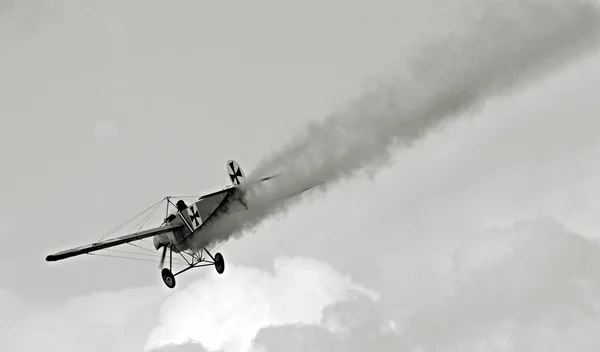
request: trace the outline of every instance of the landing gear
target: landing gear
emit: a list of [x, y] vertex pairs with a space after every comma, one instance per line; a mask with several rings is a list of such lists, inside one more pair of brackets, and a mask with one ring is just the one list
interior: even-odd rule
[[[187, 267], [175, 273], [172, 273], [172, 266], [173, 262], [172, 255], [172, 250], [170, 251], [169, 268], [162, 268], [161, 274], [163, 281], [168, 288], [172, 289], [176, 286], [175, 276], [176, 276], [190, 269], [194, 268], [214, 265], [217, 273], [222, 274], [225, 268], [225, 264], [223, 256], [221, 253], [217, 253], [213, 256], [205, 247], [203, 250], [199, 252], [190, 253], [186, 254], [192, 259], [188, 260], [180, 251], [179, 253], [183, 259], [187, 262]], [[166, 249], [163, 253], [163, 257], [161, 260], [161, 266], [166, 254]], [[211, 258], [209, 259], [204, 257], [203, 255], [204, 251]]]
[[225, 263], [223, 257], [221, 253], [216, 253], [214, 260], [214, 263], [216, 271], [220, 274], [222, 274], [224, 271], [225, 267]]
[[161, 273], [162, 277], [163, 280], [166, 286], [172, 289], [173, 288], [175, 287], [176, 283], [175, 278], [171, 271], [167, 268], [163, 268]]

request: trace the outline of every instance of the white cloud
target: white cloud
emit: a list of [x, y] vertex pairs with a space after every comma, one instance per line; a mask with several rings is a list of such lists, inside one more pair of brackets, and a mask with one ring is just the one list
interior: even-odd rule
[[[0, 350], [7, 351], [31, 352], [41, 350], [102, 352], [107, 351], [124, 352], [139, 349], [151, 328], [157, 306], [164, 299], [165, 293], [159, 287], [127, 289], [115, 292], [97, 292], [89, 295], [73, 297], [63, 304], [43, 304], [26, 301], [9, 288], [0, 292], [0, 313], [2, 313], [0, 341]], [[127, 338], [122, 338], [125, 332]]]
[[364, 296], [374, 299], [379, 298], [376, 294], [352, 282], [350, 278], [339, 273], [328, 264], [307, 258], [278, 258], [275, 262], [273, 274], [254, 269], [229, 265], [224, 275], [212, 274], [186, 288], [181, 288], [166, 300], [161, 309], [159, 323], [151, 333], [145, 350], [156, 349], [168, 344], [185, 344], [191, 339], [201, 342], [208, 350], [245, 351], [250, 347], [255, 336], [264, 327], [298, 323], [308, 324], [317, 326], [321, 325], [324, 309], [329, 305], [358, 296]]
[[[473, 234], [462, 241], [458, 248], [448, 254], [453, 262], [443, 278], [447, 283], [434, 300], [429, 298], [416, 302], [410, 302], [389, 290], [381, 294], [388, 298], [376, 301], [362, 299], [335, 303], [324, 309], [322, 324], [313, 326], [308, 324], [289, 324], [265, 327], [258, 333], [254, 343], [257, 351], [270, 352], [301, 351], [363, 351], [368, 348], [384, 351], [504, 351], [596, 351], [600, 349], [600, 341], [594, 333], [600, 326], [600, 246], [548, 219], [532, 219], [504, 227], [497, 227]], [[390, 270], [385, 273], [390, 280], [398, 280], [397, 291], [410, 289], [411, 285], [401, 284], [407, 278]], [[411, 305], [414, 309], [410, 314], [400, 315], [402, 305]], [[482, 255], [497, 246], [502, 249], [487, 257]], [[423, 292], [421, 287], [415, 286], [417, 293]]]
[[[385, 321], [380, 303], [363, 297], [330, 305], [324, 310], [323, 323], [319, 326], [304, 324], [291, 324], [266, 327], [259, 332], [254, 342], [252, 351], [270, 352], [299, 351], [362, 351], [374, 349], [378, 351], [396, 351], [399, 340], [399, 335], [380, 330], [383, 325], [391, 326], [390, 321]], [[331, 322], [335, 322], [335, 328], [331, 328]]]
[[33, 304], [23, 299], [11, 289], [0, 289], [0, 312], [3, 318], [0, 324], [0, 350], [29, 352], [44, 349], [67, 351], [124, 351], [141, 350], [144, 345], [146, 350], [175, 351], [201, 350], [246, 351], [259, 331], [266, 327], [297, 323], [309, 324], [330, 329], [341, 325], [330, 319], [323, 319], [323, 315], [331, 315], [329, 306], [341, 302], [359, 299], [374, 301], [379, 298], [377, 294], [353, 282], [351, 278], [341, 274], [328, 264], [307, 258], [279, 258], [275, 261], [273, 273], [229, 264], [225, 273], [221, 276], [212, 271], [204, 278], [187, 286], [179, 285], [176, 290], [170, 291], [163, 287], [134, 288], [117, 291], [96, 292], [86, 295], [72, 297], [63, 304]]
[[[473, 351], [483, 349], [490, 351], [510, 351], [587, 350], [592, 347], [596, 350], [600, 349], [600, 341], [595, 335], [583, 336], [583, 332], [591, 330], [600, 325], [600, 248], [592, 242], [567, 230], [555, 222], [547, 220], [532, 220], [520, 222], [505, 228], [496, 228], [471, 236], [454, 254], [454, 265], [448, 275], [451, 285], [446, 298], [437, 303], [424, 306], [406, 321], [403, 340], [407, 347], [423, 346], [428, 351]], [[488, 250], [497, 246], [504, 250], [493, 253]], [[491, 257], [484, 257], [481, 253], [491, 253]]]

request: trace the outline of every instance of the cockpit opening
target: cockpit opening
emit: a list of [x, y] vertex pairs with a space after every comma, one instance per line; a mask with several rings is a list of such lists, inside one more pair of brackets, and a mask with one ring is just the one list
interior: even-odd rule
[[[182, 200], [179, 200], [176, 204], [177, 211], [181, 212], [188, 208], [187, 204]], [[169, 223], [176, 219], [176, 214], [172, 213], [174, 214], [170, 214], [165, 220], [168, 224]]]

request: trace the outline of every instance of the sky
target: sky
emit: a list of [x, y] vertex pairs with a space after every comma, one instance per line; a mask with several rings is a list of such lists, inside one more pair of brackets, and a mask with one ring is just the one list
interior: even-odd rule
[[[597, 50], [565, 60], [587, 44], [570, 50], [599, 17], [576, 2], [494, 1], [372, 1], [234, 2], [80, 1], [0, 1], [0, 155], [3, 162], [0, 214], [0, 235], [7, 249], [0, 261], [5, 269], [0, 291], [0, 349], [10, 351], [263, 351], [361, 351], [368, 347], [383, 351], [597, 351], [600, 301], [599, 195], [600, 107], [596, 94], [600, 78]], [[227, 181], [225, 161], [235, 158], [250, 176], [285, 169], [292, 183], [328, 178], [328, 187], [303, 195], [287, 208], [274, 207], [258, 218], [244, 219], [253, 225], [218, 248], [227, 263], [223, 276], [211, 269], [194, 269], [179, 277], [175, 291], [165, 288], [155, 263], [86, 256], [57, 263], [44, 262], [45, 255], [89, 242], [168, 194], [203, 194], [223, 187]], [[388, 107], [393, 101], [401, 103], [398, 111]], [[556, 70], [541, 70], [567, 61]]]

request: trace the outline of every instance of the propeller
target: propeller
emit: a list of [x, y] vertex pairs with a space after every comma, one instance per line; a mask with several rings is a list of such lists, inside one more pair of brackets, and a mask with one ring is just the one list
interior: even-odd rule
[[168, 247], [169, 246], [165, 246], [164, 245], [163, 250], [159, 266], [159, 268], [162, 268], [163, 266], [166, 255], [166, 254]]

